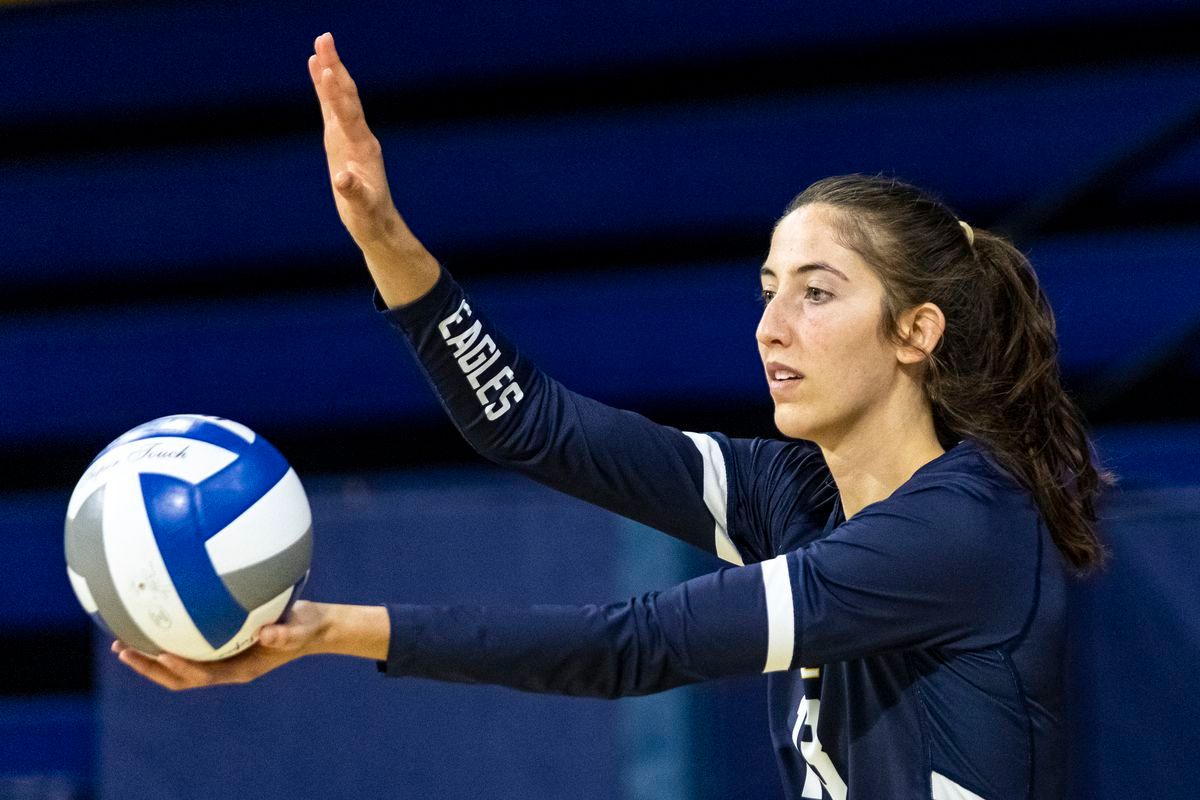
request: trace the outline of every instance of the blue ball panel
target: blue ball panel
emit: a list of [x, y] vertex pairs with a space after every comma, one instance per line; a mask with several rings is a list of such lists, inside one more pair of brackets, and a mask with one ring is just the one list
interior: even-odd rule
[[246, 621], [247, 611], [240, 606], [215, 571], [205, 548], [205, 542], [215, 531], [209, 531], [199, 523], [200, 517], [193, 513], [205, 489], [173, 477], [156, 474], [141, 474], [140, 479], [147, 515], [163, 561], [181, 600], [199, 631], [214, 649], [218, 649], [234, 637]]
[[280, 454], [260, 437], [245, 449], [233, 462], [197, 485], [193, 510], [204, 542], [217, 534], [257, 502], [287, 474], [289, 466]]

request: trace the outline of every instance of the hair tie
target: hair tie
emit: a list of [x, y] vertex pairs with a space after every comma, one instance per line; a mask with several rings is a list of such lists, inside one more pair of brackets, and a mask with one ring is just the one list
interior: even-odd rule
[[969, 244], [969, 245], [973, 246], [975, 237], [973, 228], [969, 224], [961, 220], [957, 221], [964, 231]]

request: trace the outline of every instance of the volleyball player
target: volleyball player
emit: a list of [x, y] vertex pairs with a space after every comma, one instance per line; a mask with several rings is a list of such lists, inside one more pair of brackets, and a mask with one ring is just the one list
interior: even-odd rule
[[[1061, 798], [1064, 794], [1064, 608], [1067, 573], [1092, 568], [1104, 558], [1095, 534], [1095, 501], [1103, 483], [1078, 413], [1059, 383], [1053, 316], [1026, 259], [1003, 238], [971, 227], [923, 192], [894, 180], [851, 175], [815, 182], [792, 202], [776, 225], [761, 276], [764, 309], [756, 335], [779, 430], [788, 440], [744, 440], [672, 429], [571, 393], [522, 357], [409, 231], [390, 197], [378, 143], [366, 124], [353, 82], [327, 34], [317, 40], [309, 68], [322, 107], [331, 180], [340, 217], [365, 256], [386, 315], [406, 338], [460, 431], [481, 454], [499, 463], [714, 553], [734, 566], [631, 601], [600, 606], [511, 609], [398, 605], [381, 608], [298, 602], [288, 622], [262, 628], [261, 646], [226, 662], [195, 664], [166, 654], [153, 659], [116, 643], [121, 659], [143, 675], [173, 689], [246, 681], [302, 655], [333, 652], [377, 659], [387, 674], [504, 685], [530, 691], [605, 697], [645, 694], [711, 678], [768, 672], [771, 732], [787, 798], [886, 798]], [[687, 343], [664, 342], [665, 359]]]

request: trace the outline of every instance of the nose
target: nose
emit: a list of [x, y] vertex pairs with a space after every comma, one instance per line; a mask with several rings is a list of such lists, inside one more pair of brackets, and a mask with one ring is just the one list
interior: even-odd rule
[[756, 338], [760, 346], [765, 348], [776, 347], [787, 347], [790, 343], [790, 333], [782, 303], [776, 299], [766, 304], [756, 330]]

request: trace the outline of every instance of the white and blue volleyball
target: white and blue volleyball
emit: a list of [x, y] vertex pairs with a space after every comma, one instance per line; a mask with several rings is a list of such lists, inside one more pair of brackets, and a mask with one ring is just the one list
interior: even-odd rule
[[68, 576], [81, 605], [101, 627], [130, 646], [152, 655], [165, 651], [196, 660], [224, 659], [255, 643], [257, 629], [280, 618], [299, 593], [309, 573], [312, 549], [311, 510], [299, 478], [275, 447], [243, 425], [216, 416], [178, 415], [157, 419], [132, 430], [111, 443], [91, 463], [70, 498], [65, 525], [65, 546]]

